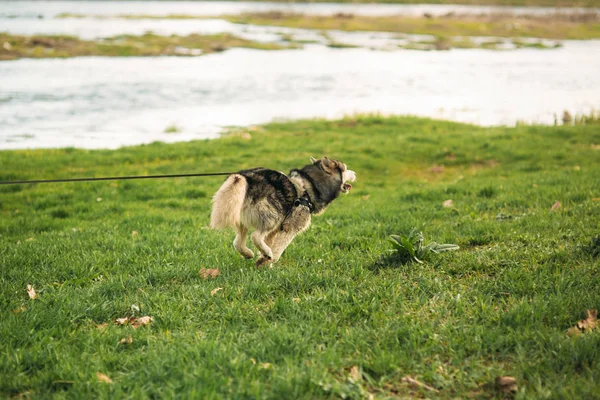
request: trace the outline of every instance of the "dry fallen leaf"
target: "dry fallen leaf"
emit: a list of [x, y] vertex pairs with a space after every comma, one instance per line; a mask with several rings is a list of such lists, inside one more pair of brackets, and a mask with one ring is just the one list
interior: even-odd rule
[[199, 272], [199, 276], [204, 279], [210, 279], [215, 278], [220, 274], [220, 270], [218, 269], [210, 269], [202, 268]]
[[515, 378], [508, 376], [498, 376], [495, 381], [497, 388], [501, 390], [502, 392], [506, 394], [511, 393], [516, 393], [518, 389]]
[[36, 292], [33, 286], [28, 284], [26, 289], [30, 299], [33, 299], [31, 300], [38, 298], [38, 294]]
[[406, 383], [410, 385], [415, 386], [437, 393], [439, 393], [440, 392], [436, 389], [417, 380], [409, 376], [406, 376], [401, 379], [401, 382]]
[[222, 287], [219, 287], [214, 289], [210, 292], [211, 296], [213, 296], [219, 291], [223, 289]]
[[587, 312], [588, 316], [586, 320], [581, 320], [578, 324], [579, 328], [585, 331], [590, 331], [594, 329], [598, 326], [598, 322], [597, 317], [598, 313], [597, 310], [593, 309], [588, 309]]
[[431, 172], [436, 173], [440, 173], [444, 172], [445, 168], [444, 165], [435, 165], [430, 168], [430, 170]]
[[122, 325], [128, 324], [134, 328], [135, 329], [136, 329], [141, 326], [144, 326], [150, 323], [154, 320], [153, 317], [149, 316], [138, 317], [130, 317], [118, 318], [116, 319], [116, 323]]
[[362, 376], [359, 370], [358, 366], [352, 366], [349, 372], [349, 377], [356, 383], [360, 381]]
[[154, 321], [153, 317], [149, 316], [142, 316], [144, 317], [136, 318], [130, 318], [130, 322], [131, 326], [135, 329], [141, 326], [149, 325], [148, 324]]
[[20, 313], [24, 311], [26, 311], [26, 307], [22, 305], [21, 307], [14, 309], [12, 311], [15, 315]]
[[568, 335], [566, 336], [573, 337], [578, 336], [582, 334], [581, 330], [576, 326], [575, 326], [568, 329], [566, 334]]
[[453, 203], [453, 200], [449, 199], [443, 202], [443, 207], [450, 208], [448, 207], [452, 207]]
[[600, 197], [596, 197], [598, 198], [593, 198], [592, 201], [596, 202], [600, 201]]
[[113, 382], [111, 378], [104, 374], [99, 372], [97, 372], [97, 378], [99, 382], [107, 383], [112, 384]]
[[554, 211], [560, 208], [561, 207], [561, 203], [558, 201], [557, 200], [551, 208], [552, 211]]
[[576, 326], [574, 326], [567, 330], [567, 336], [577, 336], [583, 333], [587, 333], [597, 328], [599, 325], [597, 317], [597, 310], [593, 309], [589, 309], [587, 312], [587, 318], [578, 322]]
[[103, 330], [107, 328], [108, 327], [108, 323], [101, 323], [103, 324], [98, 324], [96, 325], [96, 329]]
[[127, 336], [129, 337], [123, 338], [119, 341], [119, 344], [131, 344], [133, 343], [133, 339], [132, 336]]

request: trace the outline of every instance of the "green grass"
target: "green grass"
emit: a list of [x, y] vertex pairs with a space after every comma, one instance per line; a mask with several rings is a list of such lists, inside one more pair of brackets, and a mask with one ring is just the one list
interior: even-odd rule
[[[163, 180], [0, 186], [0, 394], [40, 398], [357, 398], [369, 397], [503, 398], [492, 383], [500, 374], [516, 377], [519, 398], [600, 398], [600, 330], [569, 338], [565, 331], [585, 317], [588, 309], [600, 307], [600, 261], [589, 246], [600, 231], [600, 126], [485, 128], [424, 119], [366, 116], [334, 121], [315, 120], [271, 124], [252, 132], [251, 138], [232, 135], [219, 140], [169, 144], [158, 143], [115, 150], [33, 150], [0, 152], [0, 180], [70, 177], [228, 171], [261, 165], [283, 171], [308, 163], [308, 156], [330, 155], [344, 161], [359, 174], [352, 193], [335, 201], [323, 216], [315, 217], [311, 228], [293, 242], [274, 269], [259, 270], [232, 250], [233, 233], [208, 230], [210, 198], [224, 179], [216, 177]], [[428, 241], [459, 244], [460, 251], [434, 255], [424, 265], [399, 263], [389, 256], [391, 234], [407, 233], [412, 226], [422, 231]], [[132, 315], [134, 304], [155, 322], [139, 329], [114, 324], [115, 319]], [[197, 276], [201, 268], [220, 268], [221, 274], [212, 281]], [[402, 382], [408, 375], [439, 391], [435, 393]], [[29, 301], [25, 288], [33, 284], [40, 298]], [[110, 376], [112, 384], [98, 382], [97, 372]], [[132, 335], [132, 344], [118, 343]]]
[[239, 47], [269, 50], [275, 50], [292, 47], [266, 43], [256, 42], [240, 38], [227, 33], [210, 35], [191, 34], [186, 36], [162, 36], [151, 33], [137, 36], [133, 35], [121, 35], [98, 40], [84, 40], [70, 36], [43, 35], [27, 36], [12, 35], [7, 33], [0, 33], [0, 43], [5, 43], [0, 49], [0, 60], [10, 60], [22, 58], [61, 58], [83, 56], [106, 56], [115, 57], [138, 56], [194, 56], [223, 51], [233, 47]]

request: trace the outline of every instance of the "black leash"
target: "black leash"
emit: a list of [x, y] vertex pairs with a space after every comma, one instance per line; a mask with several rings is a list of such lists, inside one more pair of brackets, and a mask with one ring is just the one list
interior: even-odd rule
[[220, 173], [208, 173], [186, 174], [174, 174], [160, 175], [138, 176], [103, 177], [97, 178], [79, 178], [63, 179], [41, 180], [31, 180], [9, 181], [0, 181], [0, 185], [23, 184], [51, 183], [68, 182], [104, 181], [115, 180], [123, 180], [146, 179], [176, 178], [185, 177], [221, 176], [235, 174], [232, 172], [222, 172]]

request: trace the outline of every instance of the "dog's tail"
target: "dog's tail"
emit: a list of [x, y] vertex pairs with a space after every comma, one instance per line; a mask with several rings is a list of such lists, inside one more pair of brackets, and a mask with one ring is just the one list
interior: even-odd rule
[[241, 213], [246, 194], [248, 183], [244, 176], [238, 174], [234, 174], [229, 176], [213, 197], [212, 201], [213, 205], [210, 223], [210, 227], [214, 229], [222, 229], [230, 227], [234, 228], [240, 225], [241, 217]]

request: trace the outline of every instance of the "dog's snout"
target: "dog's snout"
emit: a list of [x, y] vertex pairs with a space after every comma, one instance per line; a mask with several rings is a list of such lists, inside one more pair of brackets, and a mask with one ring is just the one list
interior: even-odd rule
[[347, 182], [352, 182], [356, 181], [356, 174], [354, 171], [350, 170], [346, 170], [345, 172], [344, 170], [344, 181]]

